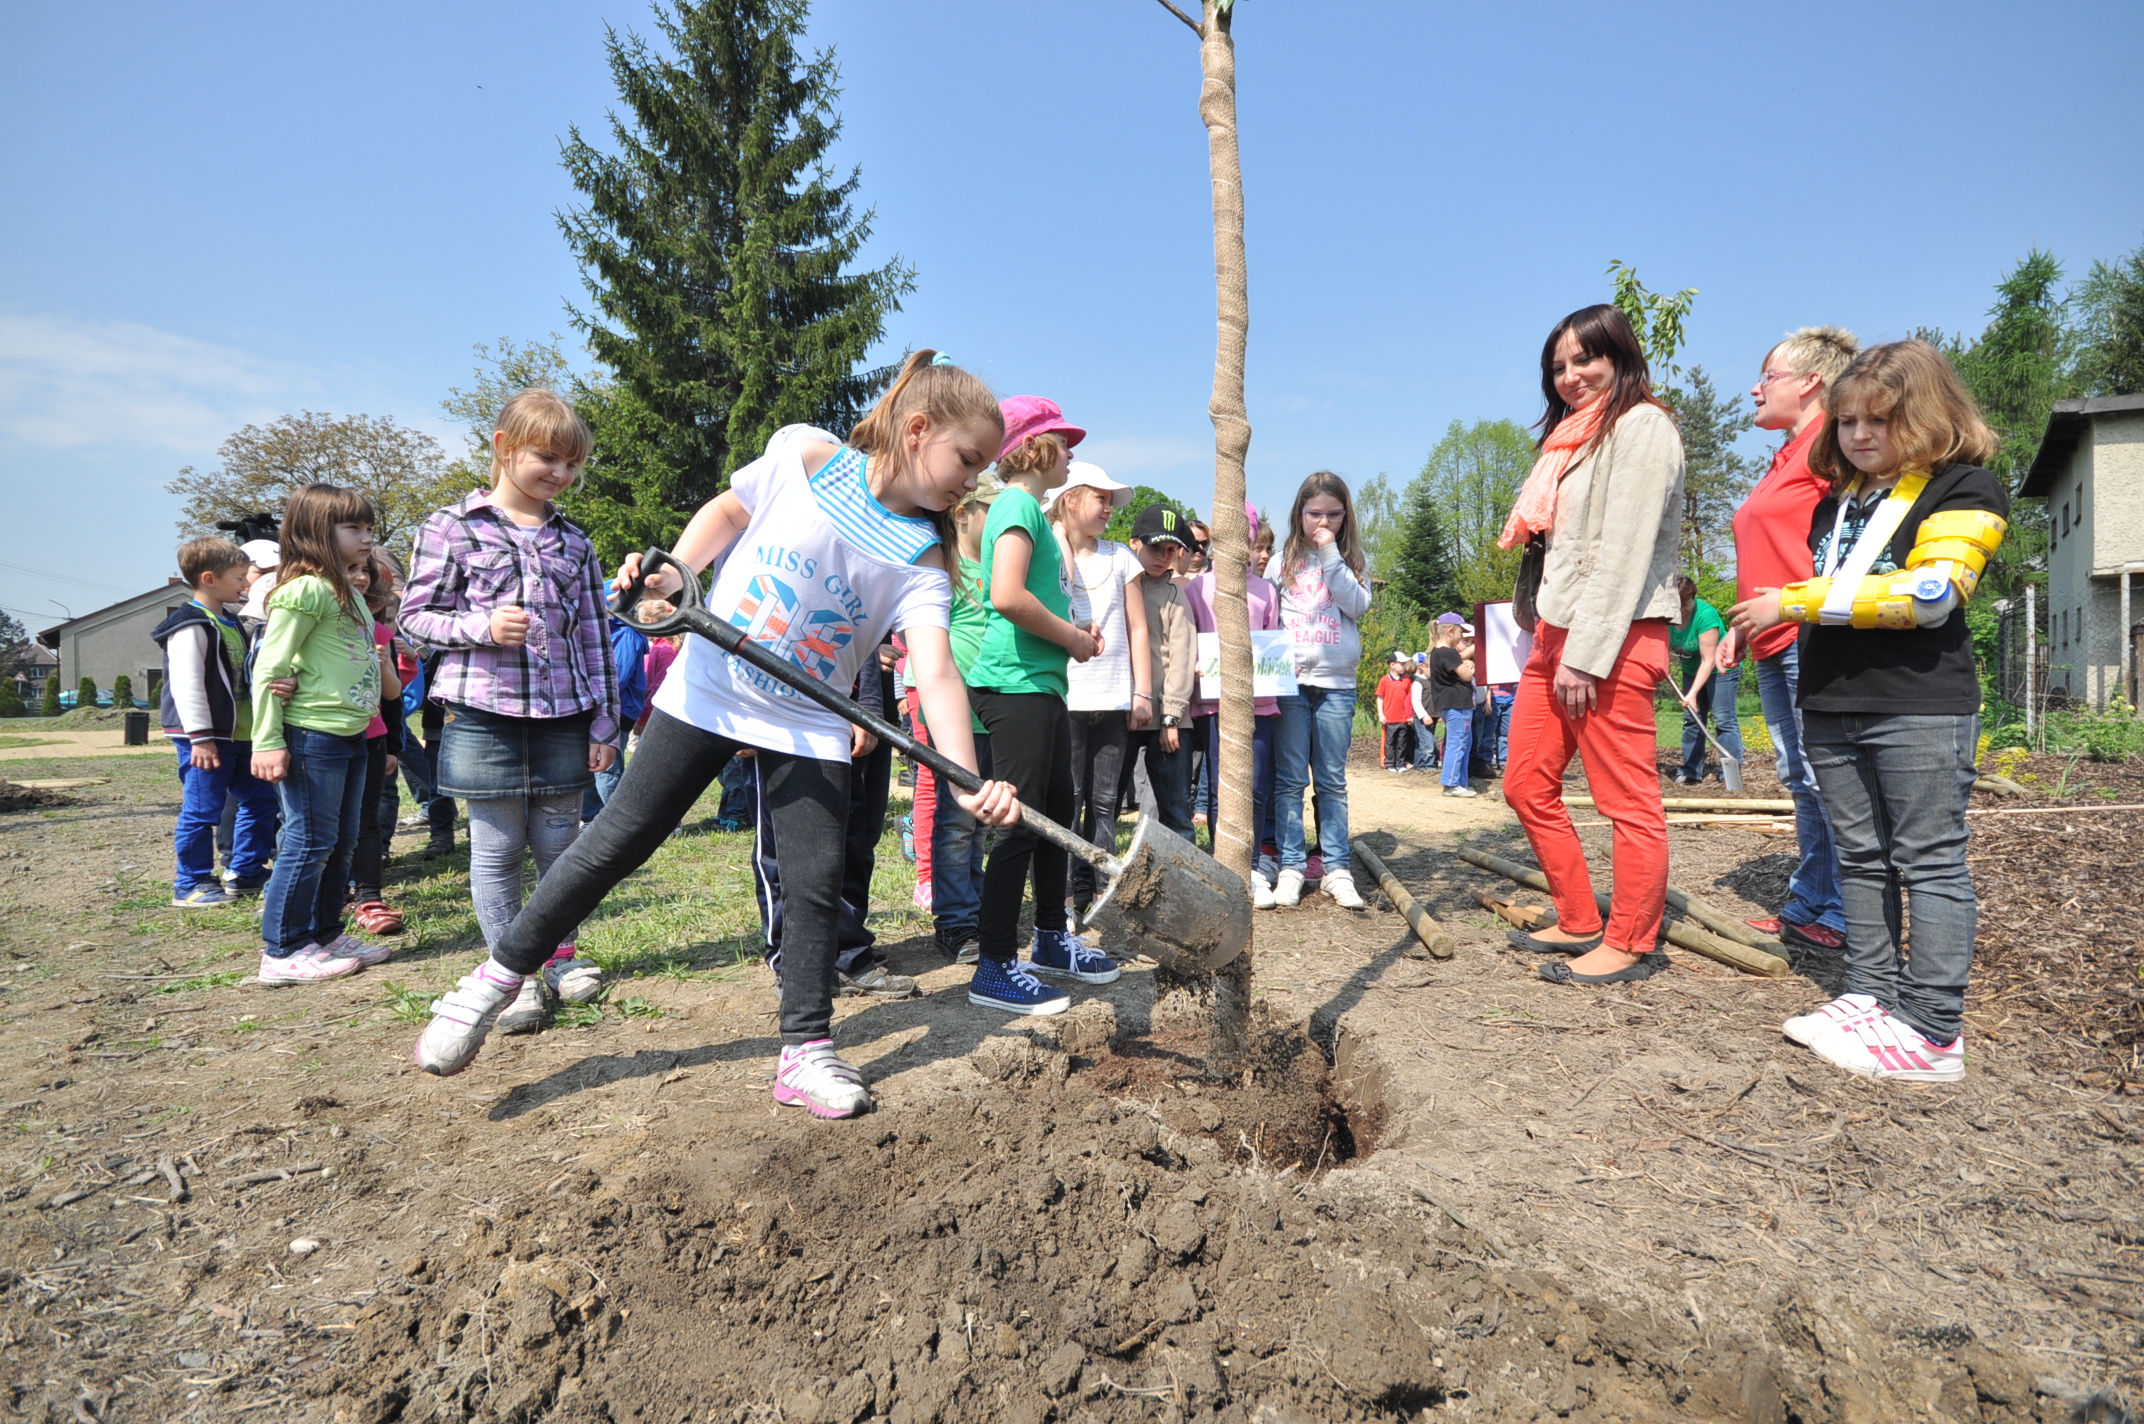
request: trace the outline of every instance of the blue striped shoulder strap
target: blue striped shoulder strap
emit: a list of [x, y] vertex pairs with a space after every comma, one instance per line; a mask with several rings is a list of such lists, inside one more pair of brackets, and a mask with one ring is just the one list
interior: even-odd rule
[[886, 509], [871, 493], [866, 478], [867, 458], [861, 451], [845, 445], [808, 481], [821, 512], [844, 541], [871, 555], [895, 564], [910, 565], [940, 541], [937, 527], [927, 519], [898, 515]]

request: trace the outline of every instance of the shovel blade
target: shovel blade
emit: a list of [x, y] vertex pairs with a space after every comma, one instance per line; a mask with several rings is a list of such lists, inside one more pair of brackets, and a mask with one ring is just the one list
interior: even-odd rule
[[1092, 904], [1084, 925], [1101, 931], [1104, 939], [1148, 956], [1182, 976], [1210, 974], [1245, 952], [1251, 937], [1251, 904], [1244, 880], [1148, 815], [1142, 815], [1120, 871]]
[[1742, 765], [1739, 760], [1723, 755], [1721, 761], [1721, 774], [1724, 788], [1731, 793], [1740, 794], [1743, 789]]

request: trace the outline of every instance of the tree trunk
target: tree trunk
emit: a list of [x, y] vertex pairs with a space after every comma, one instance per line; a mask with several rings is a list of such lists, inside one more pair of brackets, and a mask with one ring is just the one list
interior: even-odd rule
[[[1219, 708], [1220, 751], [1214, 823], [1216, 859], [1248, 880], [1256, 849], [1252, 810], [1253, 667], [1246, 595], [1249, 536], [1245, 505], [1245, 466], [1251, 434], [1244, 397], [1248, 304], [1243, 201], [1235, 106], [1235, 62], [1229, 15], [1218, 11], [1215, 0], [1203, 0], [1200, 115], [1208, 130], [1216, 270], [1217, 352], [1209, 412], [1216, 434], [1211, 556], [1215, 572], [1214, 610], [1220, 647], [1222, 690]], [[1217, 1072], [1236, 1072], [1246, 1056], [1252, 970], [1249, 950], [1207, 980], [1194, 984], [1163, 972], [1157, 984], [1156, 1021], [1172, 1012], [1169, 1000], [1190, 994], [1205, 1000], [1210, 1017], [1210, 1064]]]

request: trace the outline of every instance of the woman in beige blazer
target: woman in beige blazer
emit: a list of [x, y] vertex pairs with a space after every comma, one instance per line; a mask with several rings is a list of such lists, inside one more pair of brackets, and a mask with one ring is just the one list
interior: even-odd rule
[[[1545, 412], [1540, 459], [1527, 480], [1499, 542], [1529, 545], [1528, 569], [1536, 569], [1534, 643], [1513, 708], [1504, 791], [1550, 883], [1558, 923], [1535, 933], [1513, 932], [1518, 947], [1563, 956], [1541, 969], [1555, 983], [1613, 983], [1647, 978], [1667, 965], [1656, 946], [1664, 912], [1668, 852], [1658, 770], [1654, 693], [1668, 666], [1667, 624], [1680, 611], [1676, 580], [1685, 455], [1673, 416], [1653, 395], [1643, 352], [1625, 315], [1605, 303], [1573, 313], [1552, 330], [1540, 356]], [[1596, 807], [1613, 825], [1613, 899], [1604, 925], [1583, 853], [1563, 799], [1563, 776], [1574, 754], [1581, 759]], [[1522, 574], [1520, 606], [1526, 608], [1530, 578]]]

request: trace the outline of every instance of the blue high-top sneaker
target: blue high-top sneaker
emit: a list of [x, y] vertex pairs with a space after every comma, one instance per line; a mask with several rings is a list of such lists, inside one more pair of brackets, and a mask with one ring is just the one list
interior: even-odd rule
[[1071, 1005], [1069, 996], [1043, 985], [1017, 960], [998, 960], [985, 955], [977, 962], [968, 997], [972, 1004], [1012, 1014], [1047, 1015], [1063, 1012]]
[[1037, 930], [1030, 953], [1031, 967], [1035, 973], [1055, 978], [1071, 978], [1085, 983], [1099, 985], [1114, 982], [1121, 974], [1119, 966], [1106, 952], [1090, 946], [1068, 931]]

